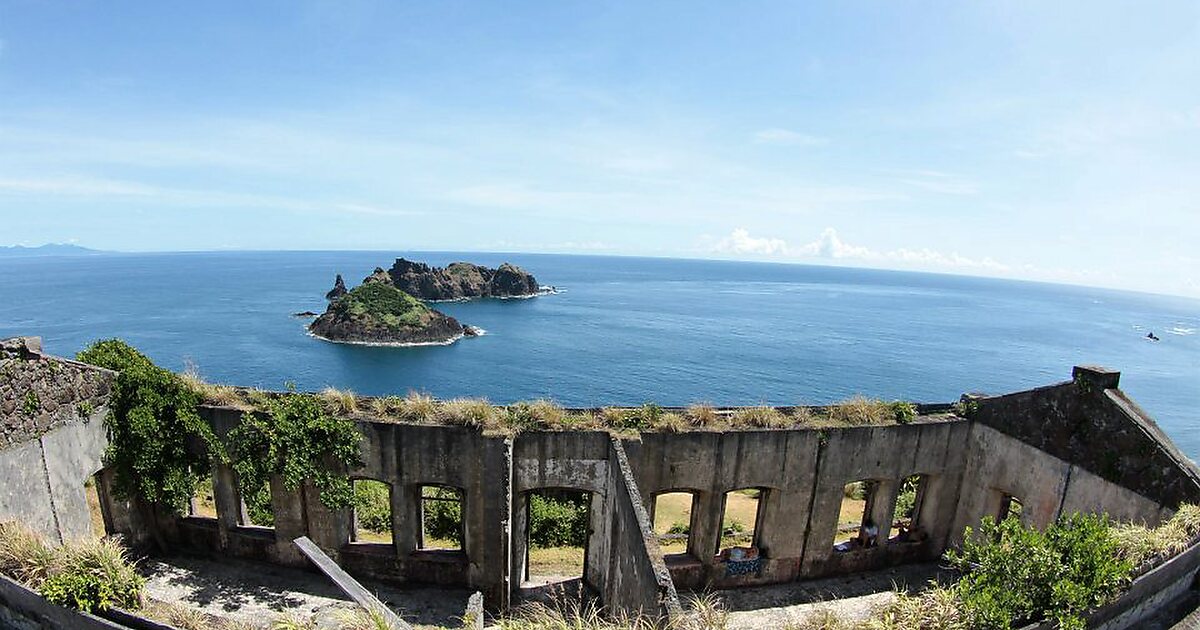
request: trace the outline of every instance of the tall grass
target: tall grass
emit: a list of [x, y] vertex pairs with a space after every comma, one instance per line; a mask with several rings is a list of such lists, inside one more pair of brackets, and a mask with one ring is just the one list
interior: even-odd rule
[[788, 427], [792, 424], [791, 420], [781, 412], [773, 407], [760, 406], [737, 409], [729, 419], [730, 425], [737, 428], [766, 428], [771, 429]]
[[351, 415], [357, 413], [359, 409], [358, 399], [354, 392], [347, 389], [341, 389], [333, 387], [327, 387], [321, 391], [319, 395], [330, 411], [338, 414], [347, 415]]
[[1176, 555], [1188, 547], [1200, 534], [1200, 506], [1185, 504], [1166, 522], [1155, 528], [1132, 524], [1118, 524], [1113, 526], [1112, 533], [1118, 544], [1119, 554], [1136, 568], [1145, 570], [1149, 564]]
[[835, 424], [846, 426], [856, 426], [876, 424], [884, 424], [892, 421], [893, 415], [888, 404], [880, 400], [869, 399], [861, 395], [857, 395], [830, 407], [827, 412], [829, 420]]

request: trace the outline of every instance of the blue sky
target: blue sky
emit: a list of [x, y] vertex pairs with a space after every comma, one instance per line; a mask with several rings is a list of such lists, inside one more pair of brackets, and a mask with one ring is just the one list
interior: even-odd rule
[[240, 249], [422, 249], [601, 253], [791, 261], [1005, 276], [1200, 296], [1200, 5], [1194, 2], [746, 3], [450, 2], [109, 3], [0, 1], [0, 244], [68, 242], [119, 250]]

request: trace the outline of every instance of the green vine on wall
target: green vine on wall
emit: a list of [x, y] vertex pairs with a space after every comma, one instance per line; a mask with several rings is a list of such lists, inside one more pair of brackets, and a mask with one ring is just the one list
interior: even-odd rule
[[154, 364], [149, 358], [119, 339], [97, 341], [76, 356], [80, 361], [117, 371], [105, 424], [110, 442], [104, 462], [114, 470], [114, 491], [123, 498], [140, 497], [154, 509], [165, 509], [176, 514], [184, 513], [200, 480], [211, 474], [213, 462], [230, 463], [238, 475], [241, 488], [259, 489], [274, 475], [279, 475], [289, 489], [296, 489], [307, 479], [321, 492], [321, 501], [331, 508], [349, 507], [354, 498], [347, 470], [361, 464], [359, 445], [363, 438], [352, 421], [332, 417], [314, 396], [293, 392], [261, 400], [266, 412], [247, 412], [223, 443], [197, 412], [202, 396], [178, 375]]
[[[224, 452], [210, 426], [199, 417], [196, 410], [201, 398], [175, 374], [154, 364], [150, 359], [119, 339], [97, 341], [76, 356], [80, 361], [117, 371], [105, 424], [109, 440], [104, 462], [114, 470], [114, 489], [120, 497], [139, 497], [151, 504], [179, 514], [185, 510], [200, 477], [208, 474], [213, 459], [224, 460]], [[188, 448], [188, 441], [199, 438], [207, 450], [199, 454]]]
[[279, 475], [288, 489], [295, 490], [307, 479], [319, 490], [322, 503], [333, 509], [349, 507], [354, 501], [354, 493], [347, 471], [362, 464], [360, 450], [361, 435], [352, 421], [333, 417], [314, 396], [290, 392], [266, 400], [267, 413], [245, 413], [241, 423], [229, 433], [229, 448], [241, 488], [246, 489], [258, 488], [267, 483], [272, 475]]

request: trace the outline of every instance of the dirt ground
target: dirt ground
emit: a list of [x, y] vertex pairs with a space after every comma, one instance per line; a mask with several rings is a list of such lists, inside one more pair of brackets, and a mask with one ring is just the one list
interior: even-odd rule
[[[233, 560], [216, 561], [192, 557], [173, 556], [147, 560], [141, 566], [147, 577], [147, 596], [156, 601], [181, 604], [220, 618], [238, 621], [256, 627], [267, 628], [282, 615], [287, 614], [329, 623], [343, 610], [353, 610], [358, 607], [322, 574], [277, 566]], [[471, 592], [464, 589], [438, 588], [397, 588], [364, 581], [364, 585], [406, 620], [418, 627], [457, 626]]]
[[948, 580], [954, 577], [934, 564], [920, 564], [842, 577], [821, 579], [766, 586], [717, 591], [716, 595], [730, 612], [729, 630], [754, 630], [783, 627], [790, 623], [799, 623], [828, 611], [843, 619], [864, 619], [875, 609], [891, 600], [894, 588], [902, 588], [911, 592], [921, 591], [933, 580]]

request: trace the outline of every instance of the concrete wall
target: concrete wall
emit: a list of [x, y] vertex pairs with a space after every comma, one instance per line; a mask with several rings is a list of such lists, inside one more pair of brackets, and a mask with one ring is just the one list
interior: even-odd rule
[[610, 552], [604, 579], [603, 601], [611, 608], [653, 618], [675, 618], [681, 615], [681, 608], [674, 584], [661, 553], [648, 513], [644, 506], [626, 453], [620, 441], [612, 438], [609, 465], [609, 492], [608, 511], [612, 516], [608, 535]]
[[1183, 502], [1200, 503], [1200, 473], [1189, 459], [1182, 455], [1152, 419], [1118, 389], [1120, 373], [1101, 368], [1075, 367], [1071, 382], [1001, 396], [977, 399], [978, 410], [971, 419], [1013, 437], [1039, 450], [1076, 465], [1105, 480], [1123, 486], [1160, 504], [1174, 507]]
[[1023, 520], [1040, 528], [1071, 512], [1106, 512], [1116, 520], [1140, 522], [1153, 525], [1170, 516], [1172, 510], [1126, 488], [1106, 481], [1082, 468], [1041, 451], [1017, 439], [982, 424], [971, 424], [966, 444], [966, 461], [950, 543], [959, 543], [964, 527], [977, 525], [981, 516], [998, 516], [1004, 494], [1018, 498], [1023, 506]]
[[[1200, 495], [1196, 472], [1137, 406], [1116, 389], [1116, 373], [1078, 368], [1073, 382], [999, 397], [977, 399], [978, 411], [969, 420], [948, 414], [925, 416], [911, 425], [843, 428], [642, 434], [638, 440], [617, 442], [606, 432], [527, 432], [516, 436], [486, 435], [465, 427], [411, 425], [359, 420], [364, 465], [347, 475], [386, 482], [391, 489], [393, 545], [353, 542], [353, 510], [329, 510], [311, 486], [289, 489], [277, 478], [271, 483], [275, 528], [246, 526], [234, 471], [221, 464], [213, 469], [217, 518], [169, 518], [153, 524], [135, 506], [112, 496], [110, 471], [98, 475], [106, 525], [136, 543], [154, 533], [184, 548], [307, 567], [291, 540], [306, 535], [352, 573], [380, 579], [466, 586], [481, 591], [491, 609], [504, 609], [518, 596], [526, 568], [526, 496], [536, 490], [565, 489], [590, 493], [592, 510], [584, 579], [613, 609], [668, 614], [678, 606], [673, 588], [731, 587], [815, 578], [935, 558], [957, 541], [964, 527], [996, 514], [1005, 494], [1020, 498], [1028, 521], [1042, 526], [1071, 511], [1106, 511], [1115, 518], [1154, 524], [1169, 515], [1177, 500]], [[0, 518], [17, 518], [62, 541], [88, 533], [90, 521], [83, 489], [87, 479], [99, 470], [106, 442], [101, 420], [113, 373], [43, 356], [36, 342], [0, 343], [0, 396], [5, 444], [0, 449]], [[447, 552], [419, 549], [421, 486], [449, 486], [463, 491], [464, 549]], [[761, 490], [754, 544], [761, 556], [751, 569], [717, 555], [726, 492], [748, 488]], [[865, 479], [874, 489], [866, 510], [881, 527], [880, 544], [869, 549], [833, 550], [844, 485]], [[664, 559], [652, 531], [651, 510], [659, 493], [690, 492], [694, 498], [688, 554]], [[926, 535], [920, 542], [887, 542], [900, 483], [909, 475], [922, 475], [917, 523]], [[221, 436], [242, 420], [239, 409], [205, 408], [201, 412]]]
[[48, 538], [62, 542], [90, 535], [92, 524], [85, 493], [85, 484], [102, 468], [102, 458], [107, 442], [102, 420], [107, 411], [107, 400], [115, 374], [109, 371], [41, 354], [40, 340], [32, 337], [0, 341], [0, 481], [0, 520], [13, 519], [20, 520]]

